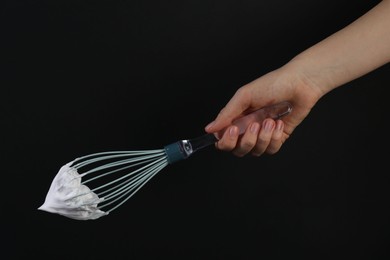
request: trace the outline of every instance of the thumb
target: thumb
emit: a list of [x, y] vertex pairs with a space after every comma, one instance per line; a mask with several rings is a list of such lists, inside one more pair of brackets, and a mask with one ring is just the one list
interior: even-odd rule
[[210, 123], [205, 127], [205, 131], [209, 133], [214, 133], [222, 130], [232, 124], [232, 121], [240, 116], [245, 111], [249, 108], [250, 104], [250, 97], [244, 92], [242, 88], [240, 88], [227, 104], [219, 113], [215, 120]]

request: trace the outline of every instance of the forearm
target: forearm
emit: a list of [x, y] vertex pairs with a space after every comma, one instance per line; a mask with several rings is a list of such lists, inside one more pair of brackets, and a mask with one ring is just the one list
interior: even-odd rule
[[355, 21], [343, 29], [337, 32], [298, 55], [286, 65], [291, 66], [297, 70], [312, 84], [320, 89], [321, 94], [323, 95], [335, 88], [359, 77], [385, 64], [390, 61], [390, 0], [384, 0], [371, 10]]

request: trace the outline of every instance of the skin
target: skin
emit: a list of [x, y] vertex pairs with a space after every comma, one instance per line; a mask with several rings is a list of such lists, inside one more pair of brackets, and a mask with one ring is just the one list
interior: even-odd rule
[[[215, 134], [220, 137], [216, 145], [219, 150], [230, 151], [235, 155], [240, 157], [250, 154], [254, 156], [260, 156], [264, 154], [274, 154], [278, 152], [283, 144], [289, 137], [297, 126], [304, 120], [318, 100], [326, 94], [336, 88], [374, 70], [390, 61], [390, 0], [383, 0], [379, 4], [349, 25], [299, 54], [283, 66], [262, 76], [239, 88], [227, 104], [219, 113], [215, 120], [205, 127], [206, 132]], [[248, 127], [244, 134], [239, 136], [238, 128], [231, 124], [233, 120], [256, 109], [284, 101], [289, 101], [293, 107], [292, 112], [281, 120], [266, 119], [261, 124], [254, 122]]]

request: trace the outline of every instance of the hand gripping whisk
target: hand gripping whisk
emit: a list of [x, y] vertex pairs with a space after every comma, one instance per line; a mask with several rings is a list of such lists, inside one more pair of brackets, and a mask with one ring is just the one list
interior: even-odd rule
[[[52, 182], [43, 205], [37, 209], [58, 214], [74, 219], [81, 220], [96, 219], [106, 215], [119, 207], [130, 198], [161, 170], [168, 165], [187, 158], [197, 151], [219, 141], [214, 134], [206, 134], [193, 139], [182, 140], [166, 145], [163, 149], [132, 151], [112, 151], [96, 153], [77, 158], [61, 167]], [[233, 124], [237, 126], [242, 134], [251, 122], [261, 122], [266, 118], [278, 119], [290, 113], [293, 107], [287, 102], [284, 102], [262, 108], [235, 120]]]

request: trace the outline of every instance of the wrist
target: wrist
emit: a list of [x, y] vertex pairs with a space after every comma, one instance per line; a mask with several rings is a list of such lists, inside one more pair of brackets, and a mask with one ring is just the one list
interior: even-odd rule
[[301, 53], [288, 62], [285, 67], [293, 73], [295, 73], [303, 85], [310, 88], [315, 92], [317, 92], [320, 98], [338, 86], [337, 78], [336, 74], [340, 72], [341, 69], [336, 66], [320, 66], [319, 62], [317, 62], [310, 58], [310, 54]]

